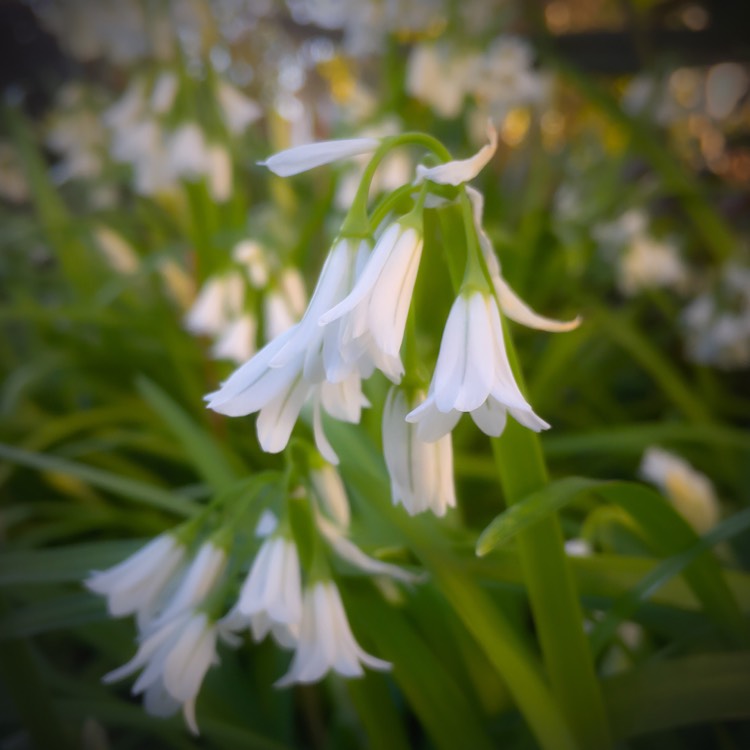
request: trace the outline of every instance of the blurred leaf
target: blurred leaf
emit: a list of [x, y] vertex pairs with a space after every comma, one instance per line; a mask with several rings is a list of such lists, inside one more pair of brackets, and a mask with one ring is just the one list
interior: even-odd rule
[[81, 592], [62, 596], [27, 605], [6, 613], [0, 620], [0, 639], [24, 637], [52, 631], [71, 629], [83, 624], [104, 620], [108, 617], [105, 604], [101, 599], [87, 592]]
[[495, 518], [483, 531], [476, 542], [476, 554], [482, 556], [503, 544], [520, 531], [541, 520], [573, 500], [582, 492], [602, 484], [599, 480], [576, 477], [569, 477], [551, 483], [540, 490], [513, 504]]
[[151, 381], [143, 376], [137, 379], [137, 388], [144, 398], [161, 417], [183, 446], [189, 458], [200, 475], [218, 492], [230, 487], [239, 477], [227, 459], [220, 445], [210, 434], [200, 427], [163, 391]]
[[0, 444], [0, 458], [41, 471], [57, 472], [75, 477], [102, 489], [107, 490], [129, 501], [144, 504], [182, 516], [191, 516], [195, 511], [195, 503], [189, 499], [180, 497], [168, 491], [126, 477], [122, 477], [100, 469], [69, 461], [55, 456], [24, 451], [5, 444]]
[[703, 723], [750, 718], [750, 653], [704, 654], [685, 657], [678, 660], [648, 664], [604, 681], [605, 697], [615, 733], [620, 738], [633, 737], [666, 729]]

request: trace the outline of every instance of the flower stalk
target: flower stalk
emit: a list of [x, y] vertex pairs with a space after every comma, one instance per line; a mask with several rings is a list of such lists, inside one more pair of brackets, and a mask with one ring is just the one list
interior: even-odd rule
[[[583, 627], [582, 610], [564, 548], [563, 537], [558, 516], [554, 513], [518, 534], [519, 549], [535, 623], [549, 680], [554, 694], [580, 747], [589, 750], [604, 750], [613, 746], [601, 691], [596, 677], [592, 655]], [[548, 476], [539, 438], [536, 433], [510, 419], [502, 436], [491, 439], [498, 477], [508, 505], [517, 502], [548, 483]], [[512, 341], [506, 330], [506, 346], [509, 359], [519, 384], [523, 386]]]

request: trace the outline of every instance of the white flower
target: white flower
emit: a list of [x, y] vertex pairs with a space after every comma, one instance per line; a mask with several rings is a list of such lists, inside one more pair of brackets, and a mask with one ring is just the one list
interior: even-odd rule
[[156, 617], [148, 623], [147, 632], [152, 632], [179, 615], [200, 605], [213, 588], [224, 570], [227, 560], [226, 552], [209, 541], [202, 544], [197, 553], [183, 574], [176, 588]]
[[639, 471], [642, 477], [656, 484], [665, 494], [675, 508], [699, 534], [707, 532], [718, 523], [720, 516], [720, 506], [712, 483], [706, 475], [696, 470], [683, 458], [657, 447], [651, 447], [644, 454]]
[[349, 295], [337, 305], [321, 316], [319, 323], [325, 326], [342, 318], [342, 346], [345, 353], [354, 345], [354, 358], [364, 350], [368, 350], [374, 362], [393, 380], [399, 380], [404, 371], [399, 354], [422, 252], [423, 236], [413, 227], [396, 221], [382, 233]]
[[499, 436], [505, 427], [507, 412], [523, 425], [536, 431], [548, 428], [548, 424], [536, 415], [521, 393], [516, 383], [507, 357], [499, 311], [494, 296], [486, 292], [473, 291], [461, 293], [452, 306], [443, 334], [437, 362], [427, 397], [423, 403], [407, 415], [407, 421], [417, 423], [417, 435], [424, 441], [435, 441], [454, 428], [462, 412], [469, 412], [479, 428], [488, 435]]
[[307, 298], [303, 277], [296, 268], [290, 266], [282, 270], [275, 285], [270, 288], [263, 297], [264, 315], [264, 335], [266, 341], [271, 341], [297, 323], [306, 310]]
[[475, 55], [461, 55], [442, 45], [424, 44], [415, 47], [409, 57], [406, 88], [410, 95], [430, 105], [440, 117], [453, 119], [459, 115], [478, 61]]
[[[236, 244], [232, 251], [232, 258], [236, 263], [241, 264], [245, 267], [250, 282], [254, 288], [260, 289], [267, 285], [269, 273], [268, 264], [265, 251], [262, 245], [258, 242], [251, 239], [243, 240]], [[304, 310], [304, 301], [300, 313]]]
[[122, 235], [105, 225], [99, 225], [94, 227], [93, 231], [96, 242], [100, 250], [114, 270], [125, 275], [133, 274], [138, 271], [140, 264], [138, 256], [130, 244], [124, 239]]
[[246, 313], [227, 325], [211, 349], [211, 355], [217, 359], [226, 359], [239, 364], [250, 358], [256, 352], [257, 321], [251, 313]]
[[209, 191], [214, 200], [220, 203], [224, 203], [231, 197], [232, 185], [232, 163], [229, 151], [223, 146], [214, 144], [207, 147], [205, 168]]
[[333, 465], [326, 463], [321, 466], [311, 470], [310, 475], [311, 483], [315, 492], [329, 516], [341, 527], [348, 528], [350, 520], [350, 508], [345, 488], [338, 472]]
[[88, 589], [107, 598], [108, 612], [115, 617], [136, 614], [138, 624], [142, 627], [156, 612], [165, 590], [181, 567], [185, 557], [185, 547], [172, 535], [167, 533], [157, 537], [137, 552], [122, 562], [104, 571], [93, 572], [85, 582]]
[[245, 283], [241, 273], [235, 271], [231, 271], [224, 274], [210, 277], [204, 284], [184, 320], [184, 325], [191, 333], [200, 334], [216, 335], [224, 332], [228, 324], [242, 314], [245, 289]]
[[[259, 440], [265, 452], [278, 452], [284, 449], [303, 405], [311, 397], [334, 417], [355, 423], [359, 421], [361, 407], [368, 404], [361, 392], [361, 378], [355, 363], [346, 362], [342, 356], [338, 323], [324, 329], [317, 325], [322, 314], [340, 301], [351, 290], [358, 258], [367, 245], [343, 239], [334, 245], [325, 263], [309, 305], [301, 321], [269, 343], [232, 375], [219, 390], [206, 397], [209, 408], [229, 416], [242, 416], [258, 411], [256, 426]], [[321, 431], [316, 429], [319, 449], [328, 460], [336, 460], [329, 446], [320, 442]]]
[[237, 604], [238, 611], [243, 615], [250, 616], [265, 613], [272, 622], [288, 625], [293, 625], [300, 621], [302, 609], [302, 598], [300, 574], [300, 564], [296, 544], [283, 536], [272, 536], [263, 543], [254, 561], [251, 569], [242, 587]]
[[172, 108], [178, 89], [178, 80], [176, 75], [170, 71], [163, 71], [157, 78], [153, 87], [150, 98], [150, 105], [152, 110], [159, 114], [163, 114]]
[[317, 583], [305, 589], [299, 638], [293, 660], [288, 673], [276, 682], [277, 687], [284, 687], [296, 683], [311, 683], [320, 679], [332, 669], [345, 677], [359, 677], [364, 675], [362, 665], [378, 670], [386, 670], [392, 667], [389, 663], [367, 654], [356, 642], [350, 628], [337, 586], [331, 580]]
[[339, 160], [371, 152], [377, 149], [380, 144], [380, 140], [373, 138], [357, 138], [317, 142], [294, 147], [280, 152], [259, 163], [281, 177], [291, 176]]
[[566, 539], [564, 546], [566, 554], [571, 557], [578, 557], [583, 558], [592, 556], [593, 550], [589, 541], [583, 538], [572, 538], [567, 540]]
[[624, 294], [632, 295], [643, 289], [662, 287], [684, 290], [689, 280], [688, 270], [681, 258], [677, 247], [667, 241], [661, 241], [644, 234], [635, 236], [619, 262], [618, 285]]
[[401, 388], [391, 387], [384, 406], [382, 436], [384, 456], [390, 479], [393, 504], [401, 503], [410, 515], [430, 509], [438, 516], [443, 516], [448, 508], [456, 505], [453, 472], [453, 460], [451, 435], [447, 434], [433, 442], [425, 442], [419, 438], [416, 427], [405, 420], [407, 415], [424, 396], [416, 393], [411, 400]]
[[219, 630], [216, 624], [209, 622], [206, 613], [197, 613], [191, 610], [162, 624], [143, 639], [135, 656], [123, 666], [104, 676], [104, 682], [111, 683], [132, 675], [139, 670], [143, 670], [132, 688], [134, 694], [145, 693], [144, 706], [149, 713], [159, 716], [168, 716], [175, 712], [181, 704], [186, 723], [194, 734], [199, 734], [195, 714], [195, 702], [203, 680], [209, 668], [218, 661], [216, 646]]
[[175, 175], [188, 179], [196, 179], [208, 173], [210, 159], [204, 133], [196, 123], [187, 122], [183, 124], [168, 137], [166, 145], [170, 167]]
[[434, 183], [457, 186], [474, 178], [491, 160], [496, 150], [498, 141], [497, 130], [489, 119], [487, 125], [487, 135], [490, 142], [484, 146], [473, 156], [467, 159], [451, 161], [434, 167], [428, 168], [422, 165], [417, 165], [417, 181], [421, 182], [426, 180]]
[[259, 104], [245, 95], [229, 83], [223, 81], [219, 84], [217, 97], [229, 130], [233, 135], [239, 135], [245, 130], [247, 126], [262, 116], [262, 110]]

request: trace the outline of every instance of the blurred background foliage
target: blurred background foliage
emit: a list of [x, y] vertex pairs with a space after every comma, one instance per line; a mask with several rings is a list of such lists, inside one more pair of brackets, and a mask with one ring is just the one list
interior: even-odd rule
[[[179, 721], [149, 718], [123, 687], [101, 686], [101, 675], [129, 658], [135, 633], [130, 621], [108, 619], [104, 604], [80, 585], [87, 573], [115, 563], [234, 481], [283, 462], [259, 451], [251, 419], [228, 420], [205, 410], [202, 397], [275, 332], [297, 319], [356, 185], [359, 167], [346, 163], [283, 182], [255, 164], [276, 150], [315, 140], [422, 129], [441, 139], [458, 158], [477, 151], [488, 115], [501, 130], [499, 153], [475, 183], [486, 196], [485, 222], [509, 282], [537, 311], [562, 319], [584, 316], [579, 330], [556, 336], [512, 328], [531, 404], [554, 427], [540, 438], [552, 480], [587, 476], [591, 484], [559, 484], [524, 507], [537, 519], [559, 508], [613, 735], [626, 748], [750, 747], [750, 665], [746, 616], [750, 606], [750, 434], [750, 261], [750, 6], [700, 0], [555, 0], [527, 3], [504, 0], [328, 0], [121, 0], [33, 0], [0, 4], [3, 104], [0, 147], [0, 493], [0, 663], [2, 748], [535, 747], [535, 740], [506, 686], [502, 653], [493, 649], [498, 613], [529, 652], [538, 652], [514, 533], [529, 520], [507, 518], [484, 533], [488, 556], [474, 556], [476, 538], [504, 507], [491, 448], [466, 419], [453, 431], [459, 508], [445, 520], [410, 518], [391, 506], [379, 445], [384, 379], [367, 383], [371, 403], [360, 427], [329, 425], [353, 508], [352, 537], [373, 555], [429, 569], [429, 581], [408, 590], [343, 572], [342, 585], [354, 630], [370, 648], [395, 664], [393, 673], [280, 691], [272, 687], [288, 658], [269, 642], [226, 653], [207, 679], [198, 702], [202, 737], [190, 738]], [[429, 256], [416, 291], [425, 350], [435, 352], [452, 298], [447, 273]], [[195, 323], [195, 302], [208, 279], [241, 273], [241, 302], [213, 329]], [[419, 154], [399, 151], [382, 171], [381, 192], [407, 182]], [[640, 479], [658, 486], [648, 497], [600, 481]], [[643, 454], [657, 445], [691, 464], [647, 463]]]

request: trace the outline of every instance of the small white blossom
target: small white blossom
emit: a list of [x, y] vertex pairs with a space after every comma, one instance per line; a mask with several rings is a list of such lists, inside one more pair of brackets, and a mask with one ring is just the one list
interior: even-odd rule
[[205, 283], [186, 316], [184, 322], [185, 327], [194, 334], [218, 335], [224, 332], [227, 326], [234, 320], [242, 314], [245, 290], [245, 283], [242, 275], [237, 271], [230, 271], [226, 273], [210, 277]]
[[652, 447], [645, 452], [639, 470], [641, 476], [657, 485], [664, 493], [676, 509], [699, 534], [705, 533], [718, 523], [720, 516], [720, 506], [712, 483], [706, 475], [696, 470], [684, 459], [660, 448]]
[[227, 560], [226, 551], [209, 541], [202, 544], [197, 553], [185, 570], [175, 589], [155, 618], [148, 623], [147, 632], [157, 629], [174, 618], [201, 605], [207, 595], [211, 592], [224, 570]]
[[310, 479], [315, 492], [328, 515], [342, 528], [348, 528], [350, 520], [350, 510], [348, 498], [341, 478], [335, 467], [328, 462], [319, 467], [312, 469], [310, 473]]
[[276, 282], [266, 292], [263, 298], [264, 320], [264, 336], [266, 341], [271, 341], [297, 323], [304, 313], [307, 303], [307, 297], [303, 278], [299, 271], [291, 266], [281, 271]]
[[380, 140], [373, 138], [358, 138], [327, 141], [318, 142], [294, 147], [280, 152], [259, 163], [281, 177], [292, 176], [332, 162], [374, 151], [380, 144]]
[[233, 135], [239, 135], [252, 123], [259, 119], [263, 113], [259, 104], [245, 95], [229, 83], [223, 81], [219, 84], [217, 97], [229, 130]]
[[[236, 244], [232, 251], [232, 258], [235, 262], [244, 266], [251, 284], [255, 289], [260, 289], [266, 286], [268, 282], [269, 274], [268, 262], [264, 248], [259, 242], [251, 239], [245, 239]], [[301, 313], [304, 309], [304, 303], [303, 301]]]
[[250, 358], [256, 351], [257, 321], [251, 313], [245, 313], [228, 324], [214, 344], [211, 349], [211, 353], [214, 358], [227, 360], [240, 364]]
[[224, 203], [231, 197], [233, 176], [231, 156], [225, 147], [217, 144], [213, 144], [207, 147], [205, 168], [209, 191], [213, 199], [220, 203]]
[[[229, 416], [242, 416], [258, 411], [259, 415], [256, 424], [259, 441], [266, 452], [278, 452], [283, 450], [304, 404], [310, 399], [336, 418], [355, 423], [359, 421], [361, 407], [368, 404], [361, 392], [361, 378], [356, 364], [345, 361], [342, 356], [339, 331], [337, 323], [324, 329], [317, 325], [320, 316], [340, 301], [352, 288], [358, 259], [364, 244], [343, 239], [335, 244], [326, 260], [309, 305], [301, 321], [269, 343], [230, 376], [220, 389], [206, 397], [210, 409]], [[330, 461], [336, 459], [326, 441], [321, 441], [322, 431], [316, 430], [319, 450]]]
[[178, 573], [182, 566], [185, 558], [185, 548], [172, 534], [164, 534], [157, 537], [137, 552], [122, 562], [104, 571], [93, 572], [84, 583], [88, 589], [107, 598], [108, 611], [114, 618], [132, 614], [136, 615], [139, 626], [144, 626], [156, 613], [165, 591]]
[[178, 710], [181, 705], [186, 724], [195, 735], [199, 733], [195, 713], [195, 702], [203, 680], [209, 668], [218, 661], [216, 646], [219, 630], [216, 624], [209, 621], [207, 615], [190, 610], [162, 624], [142, 639], [136, 655], [124, 665], [103, 677], [105, 683], [115, 682], [143, 669], [132, 689], [133, 694], [144, 693], [144, 706], [149, 713], [159, 716], [169, 716]]
[[164, 114], [172, 108], [178, 89], [178, 80], [176, 74], [171, 71], [163, 71], [157, 78], [153, 87], [150, 98], [150, 106], [153, 111], [159, 114]]
[[681, 258], [677, 247], [666, 241], [661, 241], [644, 234], [635, 237], [620, 258], [618, 284], [624, 294], [633, 295], [643, 289], [656, 288], [673, 288], [679, 290], [685, 290], [689, 280], [688, 270]]
[[439, 516], [443, 516], [448, 508], [456, 505], [453, 472], [453, 455], [450, 432], [432, 443], [419, 439], [416, 426], [406, 421], [407, 414], [423, 399], [423, 394], [415, 393], [411, 400], [401, 388], [392, 387], [387, 396], [383, 413], [382, 439], [384, 456], [390, 479], [393, 504], [402, 504], [409, 514], [413, 515], [429, 509]]
[[398, 381], [404, 372], [399, 354], [422, 252], [423, 237], [414, 227], [394, 221], [380, 236], [350, 294], [337, 305], [321, 316], [319, 324], [325, 326], [340, 319], [342, 328], [341, 345], [346, 359], [346, 352], [354, 350], [349, 359], [357, 358], [363, 351], [368, 351], [373, 361], [391, 380]]
[[516, 383], [507, 357], [499, 311], [493, 295], [479, 290], [459, 295], [452, 307], [444, 330], [437, 362], [427, 397], [423, 403], [407, 415], [407, 421], [418, 424], [417, 435], [424, 441], [435, 441], [453, 429], [462, 412], [469, 412], [479, 428], [488, 435], [499, 436], [505, 427], [507, 411], [523, 425], [535, 431], [546, 429], [550, 426], [538, 417], [522, 395]]
[[241, 589], [237, 605], [239, 613], [246, 616], [251, 616], [263, 613], [273, 622], [291, 626], [299, 622], [302, 610], [302, 597], [299, 559], [296, 544], [283, 536], [272, 536], [263, 543], [254, 561], [251, 569]]
[[206, 175], [209, 171], [210, 156], [204, 133], [196, 123], [189, 122], [183, 124], [168, 137], [166, 145], [170, 167], [175, 175], [190, 180]]
[[125, 275], [133, 274], [138, 271], [140, 264], [139, 258], [135, 251], [122, 235], [105, 225], [97, 225], [93, 231], [97, 245], [106, 259], [114, 270]]
[[323, 678], [331, 669], [348, 678], [364, 676], [363, 665], [378, 670], [391, 669], [389, 663], [368, 654], [358, 645], [351, 631], [337, 586], [330, 580], [313, 584], [305, 589], [299, 638], [293, 660], [288, 672], [276, 682], [276, 686], [283, 687], [296, 683], [311, 683]]

